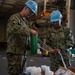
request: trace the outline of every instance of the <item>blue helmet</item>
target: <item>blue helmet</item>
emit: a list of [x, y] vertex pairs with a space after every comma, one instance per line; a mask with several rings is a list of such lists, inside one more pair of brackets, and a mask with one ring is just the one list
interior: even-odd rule
[[50, 17], [50, 21], [53, 22], [59, 21], [62, 17], [62, 15], [60, 11], [56, 10], [52, 12]]
[[35, 14], [36, 14], [38, 5], [35, 1], [31, 0], [28, 1], [24, 4]]

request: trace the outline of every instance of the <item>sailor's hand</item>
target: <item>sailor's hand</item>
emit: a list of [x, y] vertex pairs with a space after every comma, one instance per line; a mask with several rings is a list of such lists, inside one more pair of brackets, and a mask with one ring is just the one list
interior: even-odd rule
[[56, 51], [54, 52], [60, 52], [60, 49], [58, 48], [53, 49]]
[[55, 53], [55, 49], [54, 51], [53, 49], [48, 52], [50, 53]]
[[31, 28], [30, 33], [33, 35], [37, 35], [38, 33], [38, 32], [32, 29]]

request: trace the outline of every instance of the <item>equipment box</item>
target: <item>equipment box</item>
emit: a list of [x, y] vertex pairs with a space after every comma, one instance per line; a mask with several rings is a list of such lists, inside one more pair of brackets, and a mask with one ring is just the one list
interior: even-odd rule
[[71, 67], [68, 67], [67, 69], [63, 67], [59, 67], [59, 68], [55, 73], [54, 75], [75, 75], [75, 68]]

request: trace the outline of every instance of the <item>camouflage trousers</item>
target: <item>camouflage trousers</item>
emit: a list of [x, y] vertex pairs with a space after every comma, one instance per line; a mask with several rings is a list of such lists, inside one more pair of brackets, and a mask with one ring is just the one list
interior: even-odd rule
[[19, 54], [7, 53], [7, 57], [8, 67], [7, 66], [9, 75], [18, 75], [22, 73], [22, 68], [23, 70], [22, 65], [22, 57], [20, 56], [23, 56]]
[[[51, 54], [50, 57], [50, 69], [55, 72], [60, 66], [63, 66], [64, 68], [64, 66], [61, 59], [60, 55], [58, 53], [56, 54]], [[64, 61], [66, 65], [66, 67], [70, 66], [70, 64], [69, 59], [70, 61], [69, 55], [66, 51], [66, 53], [62, 52], [62, 54]]]

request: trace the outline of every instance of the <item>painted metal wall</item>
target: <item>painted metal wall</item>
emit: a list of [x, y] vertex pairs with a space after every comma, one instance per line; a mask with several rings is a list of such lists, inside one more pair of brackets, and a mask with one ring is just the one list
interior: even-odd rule
[[73, 33], [74, 39], [74, 45], [75, 43], [75, 0], [71, 0], [70, 13], [70, 27]]
[[2, 19], [0, 19], [0, 42], [6, 42], [6, 21]]

